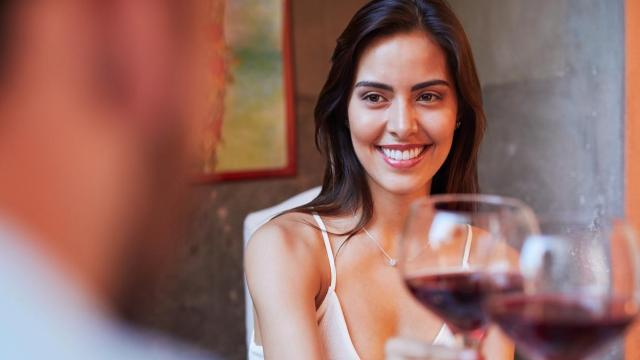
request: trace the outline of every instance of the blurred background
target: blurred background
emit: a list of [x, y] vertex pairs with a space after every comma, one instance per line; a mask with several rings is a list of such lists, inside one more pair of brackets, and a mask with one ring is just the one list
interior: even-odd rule
[[[560, 212], [578, 209], [586, 216], [622, 215], [624, 211], [624, 101], [625, 51], [624, 0], [449, 0], [465, 27], [473, 47], [483, 89], [488, 122], [488, 131], [481, 152], [480, 172], [482, 192], [513, 196], [525, 200], [538, 212]], [[291, 0], [288, 17], [292, 47], [293, 103], [297, 168], [294, 176], [249, 179], [200, 184], [192, 189], [198, 205], [192, 216], [191, 232], [185, 241], [180, 271], [172, 276], [158, 295], [158, 301], [144, 316], [143, 322], [216, 351], [225, 358], [241, 359], [246, 357], [243, 276], [243, 222], [248, 213], [274, 205], [321, 182], [323, 160], [313, 146], [313, 110], [316, 98], [325, 80], [335, 40], [364, 0]], [[620, 352], [613, 348], [610, 358], [620, 357]]]

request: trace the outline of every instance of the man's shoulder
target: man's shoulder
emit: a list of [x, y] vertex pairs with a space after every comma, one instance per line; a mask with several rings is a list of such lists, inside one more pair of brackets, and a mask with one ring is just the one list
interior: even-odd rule
[[104, 312], [77, 286], [61, 274], [59, 269], [36, 248], [29, 246], [20, 232], [8, 230], [0, 224], [0, 359], [87, 359], [102, 360], [123, 359], [146, 360], [183, 360], [220, 359], [214, 355], [174, 340], [160, 333], [132, 326]]

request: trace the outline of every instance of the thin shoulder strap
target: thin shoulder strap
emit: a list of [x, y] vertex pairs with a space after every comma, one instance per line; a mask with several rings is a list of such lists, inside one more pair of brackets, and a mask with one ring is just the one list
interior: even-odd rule
[[313, 215], [314, 219], [318, 225], [321, 230], [321, 232], [328, 258], [331, 272], [331, 278], [330, 289], [335, 291], [336, 283], [336, 269], [335, 262], [330, 242], [327, 230], [324, 223], [318, 213], [314, 212]]
[[469, 266], [469, 259], [472, 242], [473, 237], [471, 225], [467, 224], [467, 237], [465, 245], [464, 253], [462, 262], [463, 268], [468, 268]]
[[447, 335], [447, 328], [446, 324], [443, 324], [440, 329], [436, 336], [432, 342], [432, 344], [438, 345], [439, 344], [444, 340], [441, 339]]

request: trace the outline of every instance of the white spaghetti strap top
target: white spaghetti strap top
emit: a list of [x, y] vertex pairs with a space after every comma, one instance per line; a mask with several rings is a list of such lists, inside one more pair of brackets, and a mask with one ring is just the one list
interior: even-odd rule
[[[329, 360], [361, 360], [351, 339], [339, 299], [335, 291], [337, 279], [337, 274], [334, 255], [332, 249], [327, 229], [321, 218], [317, 213], [313, 213], [313, 217], [321, 231], [330, 268], [331, 276], [330, 284], [327, 293], [316, 314], [321, 339], [325, 354]], [[444, 323], [434, 339], [433, 344], [447, 346], [455, 346], [459, 345], [455, 337], [448, 327]], [[255, 343], [255, 335], [252, 339], [249, 349], [248, 360], [264, 360], [264, 348]], [[463, 267], [467, 268], [469, 259], [472, 239], [472, 228], [468, 225], [467, 237], [462, 261]]]
[[321, 218], [317, 213], [313, 213], [313, 216], [320, 229], [327, 254], [331, 272], [331, 280], [329, 288], [325, 297], [317, 312], [317, 317], [320, 334], [322, 340], [325, 353], [328, 359], [332, 359], [359, 360], [360, 358], [351, 339], [339, 299], [335, 291], [337, 279], [337, 273], [334, 256], [331, 245], [328, 233], [324, 223]]
[[467, 238], [465, 243], [465, 247], [463, 257], [462, 264], [463, 268], [468, 269], [469, 267], [469, 259], [472, 242], [472, 226], [467, 224]]
[[325, 225], [321, 218], [318, 214], [314, 212], [313, 217], [319, 227], [321, 231], [322, 236], [330, 267], [330, 277], [331, 275], [329, 291], [335, 291], [336, 281], [337, 276], [336, 272], [335, 260], [327, 230]]

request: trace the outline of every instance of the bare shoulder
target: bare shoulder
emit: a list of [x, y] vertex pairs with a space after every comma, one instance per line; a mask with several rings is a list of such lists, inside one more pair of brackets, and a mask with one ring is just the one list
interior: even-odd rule
[[[317, 326], [316, 311], [325, 292], [327, 273], [323, 266], [323, 243], [320, 232], [316, 230], [313, 217], [307, 214], [289, 213], [273, 219], [258, 229], [250, 240], [245, 253], [245, 269], [248, 288], [254, 305], [255, 317], [256, 340], [264, 346], [266, 358], [300, 358], [290, 355], [296, 352], [301, 353], [322, 354]], [[295, 343], [291, 343], [292, 336], [296, 338]]]
[[253, 235], [249, 241], [245, 254], [245, 268], [249, 282], [253, 278], [267, 276], [276, 276], [280, 278], [287, 278], [294, 274], [297, 279], [316, 280], [320, 283], [322, 278], [324, 246], [319, 232], [311, 215], [300, 213], [288, 213], [274, 219], [261, 226]]
[[250, 258], [251, 253], [258, 251], [262, 255], [268, 254], [281, 256], [305, 256], [315, 254], [322, 242], [317, 240], [321, 237], [315, 226], [315, 223], [311, 215], [300, 213], [287, 213], [268, 222], [255, 231], [248, 243], [247, 248], [247, 254]]

